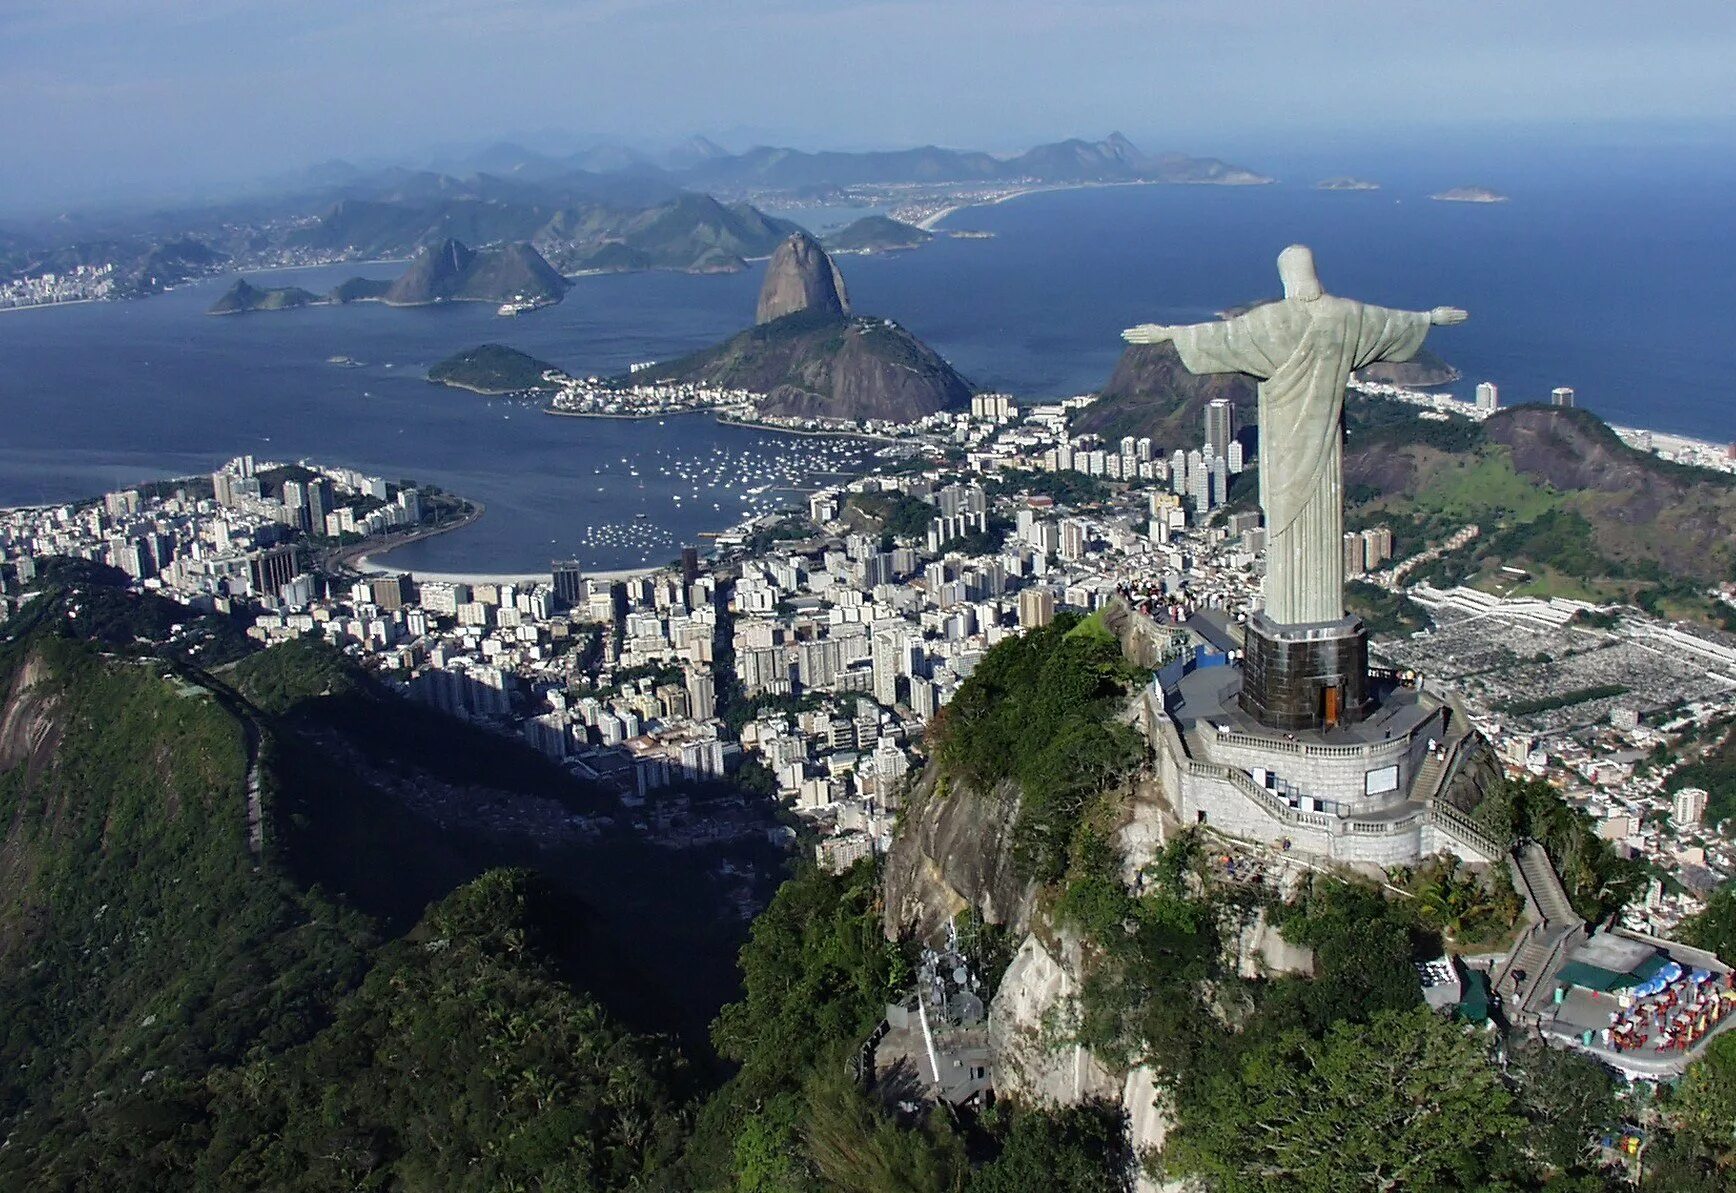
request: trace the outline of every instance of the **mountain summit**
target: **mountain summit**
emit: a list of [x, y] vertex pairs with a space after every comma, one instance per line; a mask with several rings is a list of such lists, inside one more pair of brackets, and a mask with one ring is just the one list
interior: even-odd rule
[[760, 414], [782, 417], [910, 422], [941, 410], [967, 407], [973, 388], [943, 358], [905, 329], [888, 319], [851, 315], [844, 281], [831, 257], [810, 234], [798, 231], [782, 242], [768, 266], [758, 305], [755, 325], [711, 348], [633, 373], [634, 383], [679, 382], [755, 393]]
[[758, 301], [755, 323], [765, 324], [782, 317], [802, 311], [815, 311], [840, 317], [850, 313], [849, 301], [842, 277], [833, 261], [815, 238], [805, 231], [797, 231], [784, 240], [771, 258]]

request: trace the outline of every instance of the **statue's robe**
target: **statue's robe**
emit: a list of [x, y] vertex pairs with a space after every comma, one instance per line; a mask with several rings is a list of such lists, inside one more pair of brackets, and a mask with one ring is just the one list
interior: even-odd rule
[[1183, 365], [1196, 374], [1238, 372], [1258, 378], [1259, 464], [1261, 502], [1267, 525], [1267, 568], [1264, 590], [1266, 616], [1284, 626], [1328, 622], [1343, 618], [1344, 573], [1342, 474], [1342, 418], [1345, 387], [1353, 372], [1376, 362], [1408, 362], [1421, 347], [1430, 325], [1429, 313], [1394, 310], [1328, 295], [1311, 300], [1289, 298], [1257, 307], [1232, 319], [1171, 329]]

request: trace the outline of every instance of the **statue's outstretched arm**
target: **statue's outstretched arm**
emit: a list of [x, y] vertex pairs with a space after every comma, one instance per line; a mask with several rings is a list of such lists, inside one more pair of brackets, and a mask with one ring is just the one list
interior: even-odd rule
[[1177, 325], [1142, 324], [1132, 328], [1125, 329], [1122, 334], [1123, 339], [1132, 344], [1155, 344], [1173, 341], [1179, 332], [1201, 329], [1221, 329], [1238, 323], [1238, 319], [1216, 320], [1201, 324]]
[[1174, 329], [1168, 326], [1156, 324], [1143, 324], [1123, 330], [1122, 338], [1129, 343], [1147, 345], [1164, 343], [1172, 340]]

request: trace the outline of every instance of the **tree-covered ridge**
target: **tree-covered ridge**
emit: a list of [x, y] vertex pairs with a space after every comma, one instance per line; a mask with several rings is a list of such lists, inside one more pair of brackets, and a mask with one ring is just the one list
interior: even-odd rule
[[252, 647], [235, 620], [217, 613], [202, 613], [155, 593], [129, 591], [126, 573], [105, 564], [77, 558], [55, 556], [40, 560], [34, 594], [5, 626], [9, 638], [15, 640], [39, 631], [67, 638], [99, 643], [106, 649], [133, 655], [150, 655], [212, 667], [241, 657]]
[[1022, 800], [1015, 836], [1022, 870], [1044, 882], [1062, 874], [1074, 831], [1087, 804], [1106, 787], [1138, 766], [1145, 749], [1137, 731], [1117, 719], [1129, 689], [1143, 674], [1123, 660], [1118, 641], [1095, 619], [1064, 612], [1050, 625], [999, 644], [985, 655], [931, 730], [941, 770], [985, 793], [1006, 781], [1016, 783]]
[[[292, 861], [311, 824], [295, 832], [277, 802], [290, 793], [333, 787], [349, 799], [366, 798], [365, 781], [297, 736], [292, 724], [318, 715], [325, 701], [366, 699], [416, 725], [431, 714], [375, 693], [340, 654], [316, 640], [254, 655], [225, 674], [269, 711], [197, 668], [146, 653], [120, 658], [70, 636], [79, 618], [9, 622], [0, 664], [0, 1018], [0, 1187], [25, 1189], [466, 1188], [612, 1189], [635, 1185], [673, 1156], [681, 1139], [673, 1058], [608, 1022], [599, 1004], [558, 974], [541, 943], [553, 921], [536, 885], [524, 873], [488, 873], [441, 902], [403, 939], [381, 948], [377, 922], [295, 881]], [[253, 789], [266, 804], [267, 838], [257, 851], [248, 829]]]
[[634, 1188], [673, 1159], [682, 1136], [673, 1056], [612, 1026], [596, 1002], [562, 983], [541, 952], [537, 882], [523, 871], [494, 871], [461, 889], [431, 909], [418, 929], [382, 950], [361, 988], [341, 1004], [331, 1024], [305, 1044], [275, 1058], [214, 1074], [209, 1083], [209, 1139], [194, 1171], [207, 1187], [300, 1190], [359, 1188], [493, 1191], [498, 1189], [595, 1190]]
[[35, 633], [10, 644], [0, 665], [9, 731], [34, 724], [40, 736], [0, 747], [0, 819], [8, 825], [0, 874], [6, 912], [0, 951], [0, 1106], [10, 1144], [0, 1151], [0, 1185], [32, 1173], [40, 1187], [66, 1187], [135, 1164], [146, 1174], [158, 1165], [157, 1144], [179, 1133], [183, 1113], [164, 1092], [200, 1080], [212, 1065], [232, 1064], [303, 1038], [326, 1020], [335, 1001], [358, 980], [372, 936], [368, 923], [315, 895], [298, 891], [251, 855], [246, 831], [249, 749], [246, 727], [202, 689], [154, 664], [107, 660], [86, 644]]

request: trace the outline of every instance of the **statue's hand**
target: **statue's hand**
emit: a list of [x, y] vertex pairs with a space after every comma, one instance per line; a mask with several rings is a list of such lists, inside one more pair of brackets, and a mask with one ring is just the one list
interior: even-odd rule
[[1172, 329], [1164, 325], [1152, 324], [1143, 324], [1123, 331], [1122, 338], [1130, 344], [1140, 344], [1144, 345], [1166, 343], [1172, 339]]
[[1433, 325], [1440, 326], [1450, 326], [1464, 323], [1469, 317], [1468, 312], [1462, 309], [1444, 306], [1433, 309], [1430, 313], [1430, 320]]

